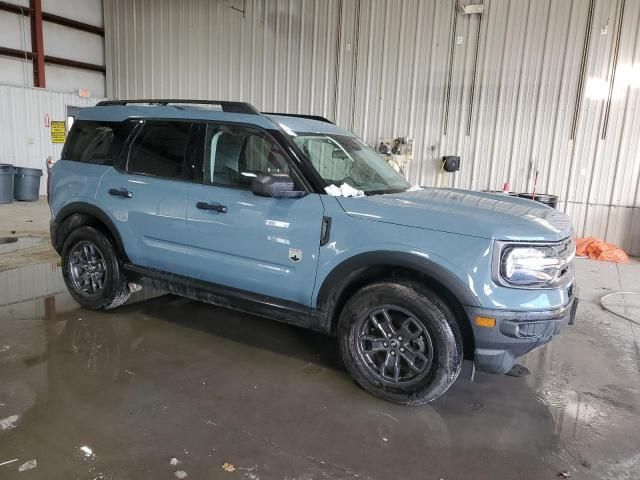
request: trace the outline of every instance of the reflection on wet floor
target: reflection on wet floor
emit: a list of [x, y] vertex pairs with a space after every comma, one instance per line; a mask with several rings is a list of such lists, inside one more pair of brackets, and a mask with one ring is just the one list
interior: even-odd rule
[[[285, 478], [475, 478], [556, 478], [559, 472], [570, 471], [573, 478], [640, 478], [640, 454], [637, 447], [640, 422], [640, 357], [633, 327], [589, 302], [582, 302], [576, 326], [523, 361], [533, 374], [522, 378], [478, 374], [473, 384], [465, 374], [440, 400], [421, 408], [407, 408], [377, 400], [356, 387], [342, 368], [333, 340], [320, 334], [168, 295], [136, 302], [106, 313], [81, 310], [69, 297], [56, 264], [42, 264], [0, 272], [0, 478], [100, 478], [109, 479], [170, 478], [182, 471], [192, 478], [280, 479]], [[224, 463], [234, 466], [233, 474], [222, 469]], [[18, 470], [25, 464], [32, 465], [28, 472]]]
[[42, 244], [49, 240], [39, 237], [0, 237], [0, 254], [8, 253], [28, 248]]

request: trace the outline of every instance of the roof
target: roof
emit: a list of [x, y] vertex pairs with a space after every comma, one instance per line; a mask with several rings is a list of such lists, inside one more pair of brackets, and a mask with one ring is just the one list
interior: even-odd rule
[[95, 121], [110, 121], [117, 122], [132, 118], [147, 119], [151, 118], [197, 120], [206, 120], [232, 122], [250, 124], [266, 129], [281, 128], [287, 131], [309, 133], [332, 134], [354, 136], [347, 130], [339, 127], [330, 122], [280, 114], [238, 113], [203, 107], [199, 105], [177, 104], [154, 104], [150, 105], [138, 104], [120, 104], [107, 102], [106, 104], [81, 109], [76, 116], [76, 120]]
[[272, 120], [263, 115], [243, 113], [231, 113], [216, 109], [189, 106], [171, 105], [108, 105], [84, 108], [77, 115], [76, 120], [111, 121], [123, 121], [130, 118], [147, 119], [151, 118], [197, 120], [214, 120], [252, 124], [267, 129], [273, 129], [275, 125]]

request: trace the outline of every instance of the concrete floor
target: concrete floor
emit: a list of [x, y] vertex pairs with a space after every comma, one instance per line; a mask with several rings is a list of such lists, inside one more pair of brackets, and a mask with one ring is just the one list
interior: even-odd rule
[[[640, 479], [640, 326], [604, 311], [597, 303], [601, 295], [622, 289], [638, 291], [640, 262], [623, 265], [577, 260], [580, 303], [576, 324], [547, 346], [528, 355], [522, 362], [533, 374], [522, 378], [478, 374], [472, 384], [465, 372], [450, 391], [431, 405], [410, 409], [381, 401], [360, 390], [341, 367], [333, 340], [309, 331], [167, 295], [135, 302], [114, 311], [98, 313], [80, 309], [67, 294], [53, 253], [46, 248], [43, 204], [21, 204], [19, 217], [11, 206], [0, 210], [0, 237], [10, 236], [10, 230], [32, 237], [0, 252], [0, 479], [159, 479], [163, 478], [226, 479], [512, 479], [551, 479], [566, 471], [575, 479]], [[613, 308], [627, 308], [627, 315], [640, 317], [630, 296], [625, 304], [612, 298]]]

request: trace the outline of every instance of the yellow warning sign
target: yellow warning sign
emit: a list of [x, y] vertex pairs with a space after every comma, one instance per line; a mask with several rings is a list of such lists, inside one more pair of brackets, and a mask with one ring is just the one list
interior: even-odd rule
[[51, 127], [50, 125], [51, 133], [51, 139], [52, 143], [64, 143], [66, 136], [66, 129], [64, 121], [51, 121]]

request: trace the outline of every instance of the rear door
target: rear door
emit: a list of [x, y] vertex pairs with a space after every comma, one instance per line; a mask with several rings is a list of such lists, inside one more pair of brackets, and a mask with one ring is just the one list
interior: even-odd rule
[[260, 173], [287, 173], [297, 182], [289, 158], [268, 132], [248, 126], [227, 126], [210, 123], [206, 128], [203, 165], [197, 170], [202, 183], [190, 185], [187, 206], [187, 240], [189, 244], [189, 259], [190, 277], [264, 296], [286, 300], [309, 306], [315, 281], [323, 211], [323, 204], [318, 194], [310, 193], [301, 198], [268, 198], [254, 195], [251, 190], [252, 181]]
[[170, 121], [141, 121], [134, 139], [129, 146], [123, 171], [112, 169], [102, 178], [99, 194], [101, 201], [105, 203], [121, 235], [128, 257], [133, 264], [182, 275], [188, 275], [187, 258], [187, 247], [184, 240], [186, 232], [186, 205], [188, 188], [194, 177], [198, 131], [200, 125], [194, 122], [174, 120]]

